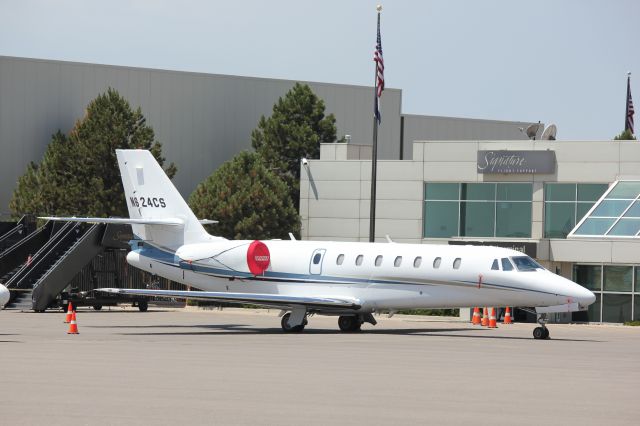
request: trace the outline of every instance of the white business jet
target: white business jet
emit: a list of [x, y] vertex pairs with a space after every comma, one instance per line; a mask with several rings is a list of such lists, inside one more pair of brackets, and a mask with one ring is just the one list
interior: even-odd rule
[[10, 298], [10, 293], [9, 291], [4, 285], [0, 284], [0, 309], [3, 309], [4, 307], [8, 302]]
[[130, 242], [132, 250], [127, 257], [128, 263], [147, 272], [194, 287], [203, 291], [142, 290], [108, 288], [100, 291], [120, 294], [193, 299], [259, 305], [283, 310], [281, 324], [283, 331], [296, 332], [304, 330], [309, 314], [336, 315], [341, 331], [358, 331], [364, 322], [376, 324], [373, 313], [419, 308], [445, 308], [487, 306], [509, 306], [534, 307], [541, 319], [533, 337], [540, 339], [549, 337], [545, 318], [547, 313], [585, 310], [595, 299], [594, 294], [581, 286], [546, 270], [529, 257], [517, 251], [495, 247], [313, 241], [283, 240], [229, 240], [208, 234], [152, 155], [146, 150], [116, 150], [130, 218], [46, 218], [57, 220], [131, 224], [136, 238]]

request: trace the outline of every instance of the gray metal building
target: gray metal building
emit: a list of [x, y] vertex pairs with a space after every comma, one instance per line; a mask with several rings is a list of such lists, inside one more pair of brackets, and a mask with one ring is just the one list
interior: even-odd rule
[[[114, 88], [129, 101], [134, 108], [139, 106], [162, 144], [167, 161], [176, 163], [179, 171], [173, 181], [184, 196], [188, 196], [198, 183], [224, 162], [242, 150], [250, 148], [250, 135], [261, 115], [269, 115], [275, 102], [291, 88], [296, 81], [148, 69], [0, 56], [0, 141], [3, 151], [0, 162], [0, 214], [7, 214], [9, 201], [18, 177], [24, 173], [30, 161], [40, 161], [52, 134], [59, 129], [67, 133], [83, 115], [87, 104], [110, 87]], [[382, 106], [383, 122], [379, 130], [379, 159], [410, 158], [413, 140], [437, 139], [441, 140], [491, 137], [495, 139], [514, 139], [525, 138], [517, 129], [529, 123], [401, 115], [401, 89], [385, 89]], [[352, 144], [371, 144], [373, 91], [372, 87], [308, 82], [317, 95], [324, 99], [327, 113], [333, 113], [337, 120], [338, 137], [350, 134]]]

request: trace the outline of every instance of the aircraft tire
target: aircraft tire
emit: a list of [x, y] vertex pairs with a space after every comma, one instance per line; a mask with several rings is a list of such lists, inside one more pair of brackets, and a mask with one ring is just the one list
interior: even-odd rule
[[293, 326], [293, 327], [288, 324], [288, 320], [289, 320], [291, 313], [287, 313], [282, 317], [281, 322], [281, 326], [284, 332], [302, 332], [304, 329], [307, 322], [306, 317], [302, 325]]
[[97, 311], [101, 310], [102, 309], [102, 305], [93, 305], [93, 309]]
[[146, 312], [148, 309], [148, 302], [145, 300], [141, 300], [143, 301], [138, 302], [138, 307], [140, 312]]
[[338, 325], [341, 331], [346, 332], [355, 332], [360, 331], [362, 324], [356, 316], [345, 315], [338, 318]]
[[541, 327], [535, 327], [533, 331], [533, 335], [534, 339], [544, 339], [548, 337], [548, 331], [547, 329], [545, 333], [545, 328]]

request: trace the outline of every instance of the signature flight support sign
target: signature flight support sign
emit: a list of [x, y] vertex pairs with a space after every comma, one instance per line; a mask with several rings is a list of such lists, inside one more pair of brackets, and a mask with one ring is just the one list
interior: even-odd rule
[[482, 150], [477, 151], [477, 167], [478, 173], [485, 174], [495, 173], [518, 174], [553, 174], [556, 170], [556, 164], [555, 151], [523, 151], [501, 150], [492, 151]]

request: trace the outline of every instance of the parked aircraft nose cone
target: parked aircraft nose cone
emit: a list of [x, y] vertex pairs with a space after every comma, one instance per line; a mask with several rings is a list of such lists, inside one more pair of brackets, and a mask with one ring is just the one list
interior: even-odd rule
[[589, 290], [579, 285], [576, 285], [576, 293], [577, 293], [575, 297], [577, 301], [581, 307], [586, 307], [590, 305], [595, 302], [596, 298], [595, 294]]
[[10, 296], [9, 290], [4, 286], [5, 285], [0, 284], [0, 309], [4, 308], [4, 307], [9, 300]]

